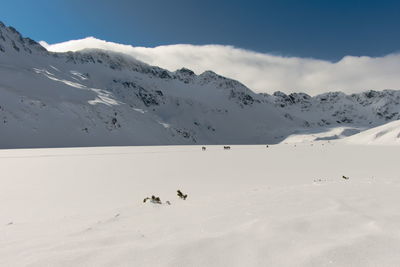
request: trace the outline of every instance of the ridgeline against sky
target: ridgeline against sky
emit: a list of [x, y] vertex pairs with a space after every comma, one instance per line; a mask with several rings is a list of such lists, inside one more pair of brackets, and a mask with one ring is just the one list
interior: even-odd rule
[[148, 47], [170, 44], [224, 44], [261, 52], [288, 56], [309, 57], [336, 61], [347, 55], [360, 56], [381, 56], [399, 51], [400, 37], [398, 33], [400, 26], [400, 2], [391, 0], [379, 1], [360, 0], [312, 1], [281, 0], [277, 1], [259, 0], [250, 1], [228, 0], [204, 0], [200, 1], [188, 0], [151, 1], [147, 0], [88, 0], [84, 1], [72, 0], [38, 0], [34, 1], [14, 0], [5, 0], [1, 3], [0, 20], [19, 29], [23, 34], [37, 40], [44, 40], [49, 43], [54, 43], [91, 36], [110, 41]]

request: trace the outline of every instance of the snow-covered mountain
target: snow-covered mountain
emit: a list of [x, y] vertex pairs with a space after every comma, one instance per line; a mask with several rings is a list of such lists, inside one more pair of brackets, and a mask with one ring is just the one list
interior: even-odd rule
[[25, 38], [13, 28], [0, 23], [0, 120], [0, 148], [121, 145], [256, 143], [278, 143], [289, 135], [298, 132], [324, 131], [328, 128], [343, 126], [367, 128], [400, 118], [400, 92], [387, 90], [380, 92], [373, 91], [348, 96], [341, 93], [329, 93], [313, 97], [303, 94], [286, 95], [278, 92], [272, 95], [256, 94], [239, 82], [219, 75], [209, 70], [199, 75], [185, 68], [172, 72], [146, 64], [126, 55], [95, 49], [63, 53], [49, 52], [39, 44], [29, 38]]
[[400, 91], [394, 90], [384, 90], [382, 91], [369, 91], [357, 94], [347, 95], [340, 92], [329, 92], [312, 97], [303, 93], [294, 93], [287, 95], [281, 92], [275, 92], [273, 96], [265, 95], [266, 99], [273, 103], [278, 107], [287, 112], [288, 116], [294, 115], [304, 120], [306, 127], [312, 127], [319, 126], [323, 127], [330, 126], [340, 126], [344, 124], [352, 124], [363, 127], [369, 127], [382, 124], [392, 120], [396, 120], [400, 119]]

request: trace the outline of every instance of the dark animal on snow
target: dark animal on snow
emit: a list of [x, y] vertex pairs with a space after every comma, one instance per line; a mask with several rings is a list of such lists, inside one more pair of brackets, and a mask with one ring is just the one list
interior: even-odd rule
[[187, 194], [183, 194], [180, 190], [177, 190], [177, 193], [178, 197], [179, 197], [184, 200], [186, 200], [187, 196]]

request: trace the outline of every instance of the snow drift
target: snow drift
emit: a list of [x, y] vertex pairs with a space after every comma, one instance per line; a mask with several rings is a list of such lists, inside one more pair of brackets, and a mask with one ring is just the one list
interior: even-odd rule
[[343, 139], [343, 142], [354, 144], [360, 144], [383, 145], [400, 145], [400, 120], [397, 120], [372, 129], [366, 130], [360, 133], [347, 138]]

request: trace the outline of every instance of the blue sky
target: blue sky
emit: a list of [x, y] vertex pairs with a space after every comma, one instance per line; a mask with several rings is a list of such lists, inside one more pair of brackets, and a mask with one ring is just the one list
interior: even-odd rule
[[16, 28], [24, 35], [39, 41], [44, 40], [49, 43], [54, 43], [91, 36], [109, 41], [140, 46], [152, 47], [160, 45], [184, 43], [189, 44], [225, 44], [256, 51], [288, 56], [311, 57], [336, 61], [346, 55], [355, 55], [380, 56], [400, 51], [400, 1], [340, 0], [301, 1], [289, 0], [272, 1], [206, 0], [199, 1], [189, 0], [43, 0], [27, 1], [17, 0], [1, 0], [0, 20]]

